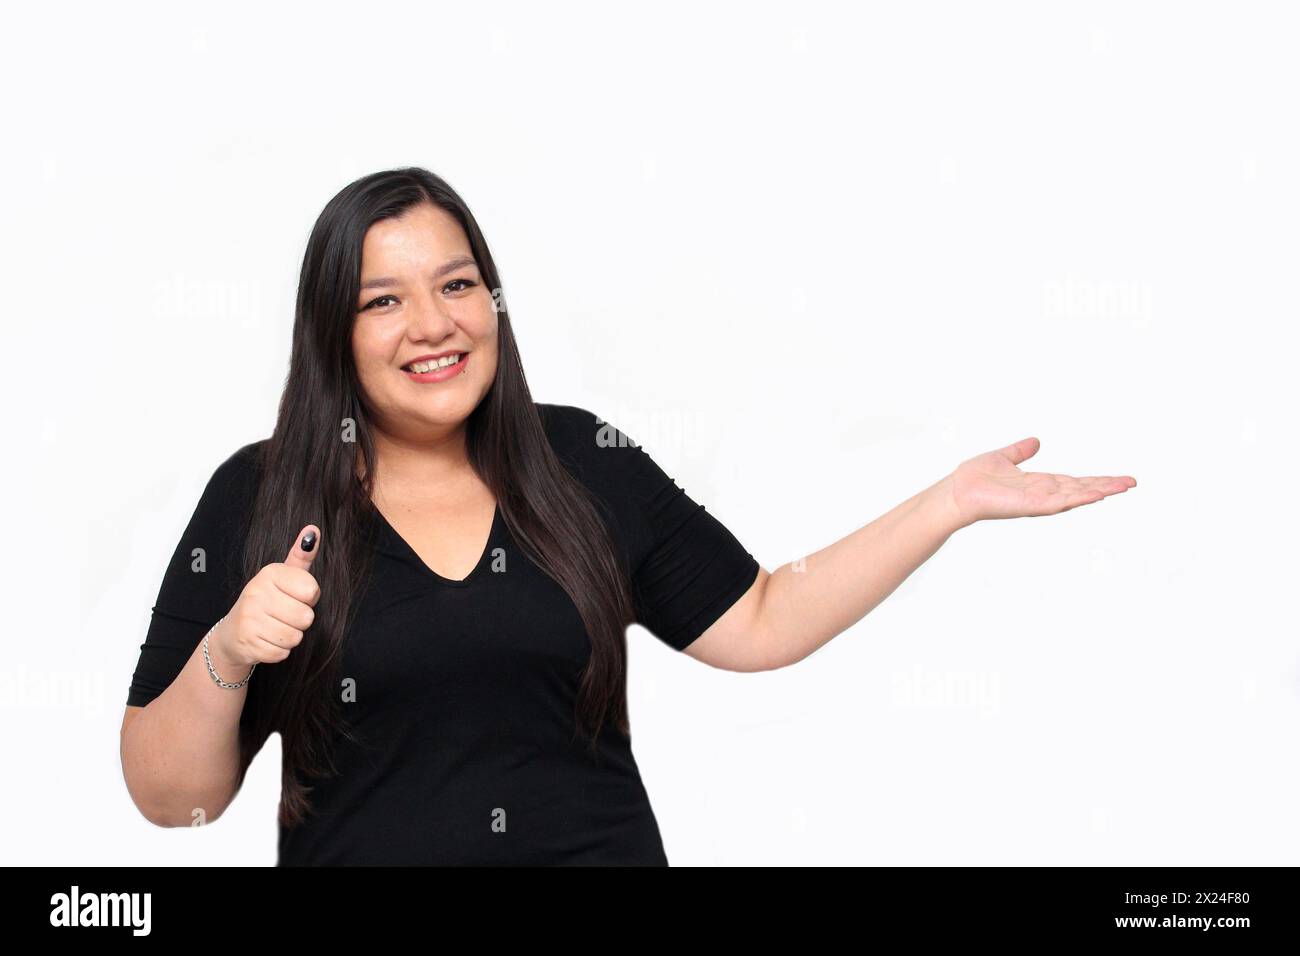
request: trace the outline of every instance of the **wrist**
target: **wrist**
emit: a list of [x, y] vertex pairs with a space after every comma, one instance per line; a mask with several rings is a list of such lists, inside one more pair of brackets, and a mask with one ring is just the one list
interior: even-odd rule
[[945, 537], [973, 523], [962, 511], [956, 502], [953, 477], [949, 474], [926, 490], [924, 494], [928, 496], [928, 505], [934, 521]]
[[225, 634], [224, 630], [228, 625], [228, 621], [223, 619], [207, 637], [208, 645], [208, 654], [212, 667], [222, 680], [233, 683], [242, 680], [250, 671], [252, 665], [231, 659], [224, 646]]

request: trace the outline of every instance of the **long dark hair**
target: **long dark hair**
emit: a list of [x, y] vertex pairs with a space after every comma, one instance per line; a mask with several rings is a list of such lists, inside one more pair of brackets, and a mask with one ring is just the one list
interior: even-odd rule
[[[370, 508], [375, 460], [372, 429], [362, 397], [351, 347], [365, 234], [374, 222], [396, 217], [418, 203], [431, 203], [453, 216], [464, 229], [481, 275], [498, 304], [498, 360], [494, 383], [465, 423], [470, 465], [495, 495], [506, 524], [524, 552], [568, 594], [580, 612], [592, 646], [575, 701], [575, 732], [586, 730], [595, 757], [597, 737], [607, 721], [629, 735], [626, 695], [626, 629], [635, 617], [626, 557], [609, 532], [601, 504], [573, 477], [554, 454], [527, 385], [495, 263], [475, 219], [460, 196], [442, 179], [423, 168], [409, 167], [372, 173], [346, 186], [324, 207], [309, 237], [299, 278], [290, 364], [273, 434], [262, 446], [259, 489], [248, 523], [242, 571], [246, 582], [268, 563], [282, 561], [303, 525], [321, 527], [323, 547], [311, 566], [321, 592], [310, 631], [285, 661], [260, 669], [250, 687], [240, 731], [240, 785], [254, 755], [273, 731], [282, 735], [283, 767], [279, 823], [292, 827], [311, 813], [310, 780], [337, 772], [330, 752], [338, 735], [352, 736], [343, 719], [340, 664], [344, 639], [370, 572]], [[347, 421], [355, 423], [351, 440], [343, 440]]]

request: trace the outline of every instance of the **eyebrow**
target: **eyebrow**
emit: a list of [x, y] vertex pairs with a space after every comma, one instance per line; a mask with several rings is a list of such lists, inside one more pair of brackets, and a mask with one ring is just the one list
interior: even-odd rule
[[[477, 265], [476, 260], [471, 256], [458, 256], [444, 263], [432, 272], [431, 279], [435, 280], [450, 272], [468, 265]], [[364, 281], [360, 286], [360, 291], [364, 292], [371, 289], [394, 286], [400, 284], [396, 278], [381, 276]]]

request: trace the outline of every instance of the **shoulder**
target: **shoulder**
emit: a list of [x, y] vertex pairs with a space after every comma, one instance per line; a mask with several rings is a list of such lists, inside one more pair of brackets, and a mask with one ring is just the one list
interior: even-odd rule
[[226, 462], [237, 467], [255, 468], [260, 467], [262, 456], [271, 439], [266, 438], [242, 446], [229, 455]]
[[587, 409], [571, 405], [535, 402], [538, 413], [548, 437], [567, 441], [577, 439], [589, 429], [595, 420], [594, 414]]
[[588, 409], [579, 406], [543, 403], [535, 403], [548, 436], [563, 442], [575, 442], [580, 445], [592, 449], [636, 447], [636, 443], [615, 425]]
[[641, 505], [640, 484], [635, 480], [640, 470], [632, 456], [644, 455], [618, 428], [588, 408], [570, 405], [536, 403], [551, 448], [561, 463], [572, 476], [599, 500], [613, 519], [612, 530], [628, 549], [634, 566], [641, 560], [650, 537]]
[[264, 453], [270, 439], [262, 439], [241, 446], [228, 455], [218, 467], [217, 472], [233, 477], [253, 473], [261, 470]]
[[551, 446], [561, 458], [589, 472], [599, 469], [618, 468], [628, 462], [640, 450], [635, 442], [615, 425], [589, 409], [580, 406], [544, 403], [535, 403]]
[[219, 496], [225, 502], [246, 499], [255, 492], [261, 476], [263, 453], [270, 439], [261, 439], [241, 446], [228, 454], [212, 471], [205, 493], [207, 497]]

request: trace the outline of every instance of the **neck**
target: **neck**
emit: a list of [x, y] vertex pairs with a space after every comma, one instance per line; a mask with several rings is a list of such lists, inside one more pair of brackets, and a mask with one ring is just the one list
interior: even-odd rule
[[411, 439], [374, 429], [373, 438], [375, 453], [375, 487], [381, 487], [389, 494], [399, 494], [403, 496], [437, 497], [440, 491], [463, 487], [467, 479], [475, 479], [468, 457], [465, 428], [462, 424], [445, 435], [430, 439]]

